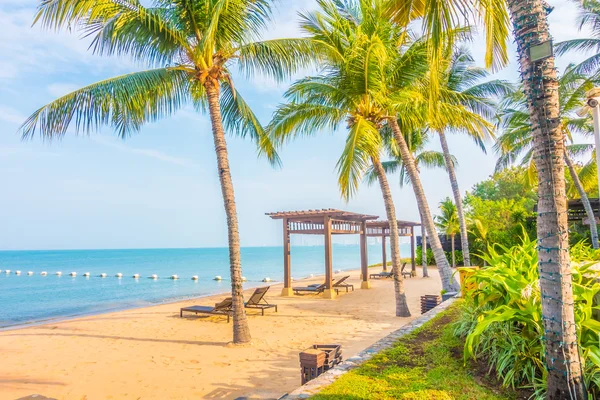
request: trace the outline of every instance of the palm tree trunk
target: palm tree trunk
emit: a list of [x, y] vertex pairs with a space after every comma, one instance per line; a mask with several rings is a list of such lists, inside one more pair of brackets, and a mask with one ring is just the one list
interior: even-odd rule
[[396, 120], [392, 118], [387, 120], [392, 129], [395, 140], [398, 144], [403, 162], [409, 175], [419, 208], [423, 214], [425, 227], [429, 235], [430, 243], [439, 272], [442, 283], [443, 289], [449, 292], [458, 292], [460, 288], [458, 283], [454, 277], [449, 265], [436, 230], [435, 226], [414, 160], [404, 137]]
[[372, 163], [377, 174], [383, 197], [390, 228], [390, 244], [392, 263], [392, 271], [394, 279], [396, 306], [396, 316], [401, 317], [410, 317], [411, 315], [408, 306], [404, 286], [404, 281], [400, 267], [401, 263], [399, 245], [399, 237], [396, 212], [386, 174], [379, 159], [372, 157]]
[[590, 231], [592, 243], [594, 249], [599, 249], [598, 238], [598, 233], [596, 221], [595, 216], [588, 197], [579, 178], [572, 161], [568, 155], [566, 148], [564, 154], [566, 164], [569, 170], [575, 186], [579, 194], [585, 209], [587, 217], [590, 222]]
[[251, 342], [251, 337], [244, 306], [243, 290], [241, 268], [240, 242], [237, 216], [233, 185], [229, 166], [227, 149], [219, 100], [219, 83], [208, 80], [205, 84], [212, 127], [215, 150], [217, 155], [218, 169], [227, 221], [228, 231], [230, 265], [232, 304], [233, 330], [233, 344], [240, 344]]
[[451, 237], [452, 255], [452, 268], [456, 268], [455, 248], [455, 235], [452, 235]]
[[538, 176], [538, 205], [537, 228], [540, 282], [546, 358], [548, 374], [547, 379], [547, 400], [586, 399], [586, 393], [577, 341], [577, 334], [574, 314], [567, 217], [567, 200], [564, 173], [564, 138], [560, 125], [558, 82], [553, 56], [534, 63], [530, 59], [530, 48], [550, 40], [547, 18], [546, 2], [542, 0], [507, 0], [511, 16], [518, 49], [521, 74], [529, 109], [535, 159]]
[[461, 245], [463, 254], [464, 266], [470, 266], [470, 255], [468, 239], [468, 234], [461, 195], [454, 167], [445, 134], [442, 130], [438, 132], [446, 166], [450, 180], [452, 190], [457, 211], [460, 227]]
[[423, 214], [419, 208], [422, 237], [422, 274], [423, 278], [427, 278], [429, 277], [428, 273], [427, 246], [427, 234], [424, 223], [424, 219]]

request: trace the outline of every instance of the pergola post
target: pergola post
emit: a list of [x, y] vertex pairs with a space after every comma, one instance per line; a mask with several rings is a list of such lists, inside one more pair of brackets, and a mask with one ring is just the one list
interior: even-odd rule
[[370, 289], [371, 287], [369, 279], [368, 266], [368, 261], [367, 232], [367, 228], [366, 221], [361, 222], [360, 244], [361, 264], [361, 274], [362, 276], [361, 289]]
[[414, 278], [417, 276], [416, 272], [416, 268], [415, 247], [415, 243], [414, 226], [411, 226], [410, 230], [411, 234], [411, 239], [410, 237], [411, 245], [411, 264], [412, 262], [411, 274]]
[[291, 280], [291, 246], [289, 230], [289, 226], [287, 218], [283, 218], [283, 236], [284, 276], [284, 286], [282, 290], [282, 296], [287, 297], [293, 296], [293, 292]]
[[383, 267], [383, 271], [387, 271], [387, 261], [386, 244], [386, 240], [385, 233], [382, 237], [382, 249]]
[[331, 218], [327, 214], [324, 218], [324, 232], [325, 264], [325, 284], [326, 288], [324, 292], [324, 297], [328, 299], [335, 299], [335, 291], [332, 286], [333, 286], [332, 282], [333, 276], [332, 257], [331, 224]]

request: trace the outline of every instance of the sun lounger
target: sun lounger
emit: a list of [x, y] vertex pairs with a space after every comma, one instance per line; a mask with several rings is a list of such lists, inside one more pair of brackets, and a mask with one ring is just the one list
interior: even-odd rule
[[[323, 284], [311, 285], [313, 286], [310, 285], [306, 287], [294, 287], [293, 290], [295, 294], [299, 294], [300, 292], [313, 293], [319, 294], [324, 292], [326, 288], [326, 284], [324, 282]], [[339, 294], [339, 290], [335, 288], [332, 288], [336, 290], [336, 294]]]
[[227, 315], [227, 322], [231, 321], [229, 320], [232, 313], [232, 302], [231, 298], [227, 298], [213, 307], [207, 306], [195, 306], [185, 307], [180, 309], [180, 317], [183, 317], [183, 312], [192, 312], [196, 314], [204, 314], [223, 315]]
[[274, 308], [277, 313], [277, 305], [268, 303], [264, 297], [266, 293], [271, 287], [264, 287], [262, 288], [257, 288], [253, 294], [250, 298], [245, 304], [245, 308], [249, 308], [260, 309], [262, 312], [263, 317], [265, 309]]
[[407, 263], [404, 263], [401, 269], [401, 273], [403, 277], [403, 278], [409, 276], [407, 277], [412, 278], [412, 271], [410, 272], [405, 272], [405, 270]]
[[374, 273], [369, 275], [370, 279], [377, 279], [388, 278], [392, 278], [393, 276], [392, 272], [384, 271], [383, 271], [379, 273]]
[[346, 280], [350, 278], [350, 276], [345, 276], [343, 277], [333, 284], [333, 287], [338, 288], [345, 288], [346, 290], [347, 293], [351, 287], [353, 292], [354, 290], [354, 285], [346, 283], [345, 282]]

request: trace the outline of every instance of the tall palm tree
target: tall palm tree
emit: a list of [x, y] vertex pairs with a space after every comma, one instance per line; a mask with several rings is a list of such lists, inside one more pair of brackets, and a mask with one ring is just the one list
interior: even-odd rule
[[448, 197], [439, 203], [440, 215], [436, 215], [436, 225], [446, 236], [451, 238], [452, 267], [456, 269], [455, 244], [455, 238], [456, 234], [460, 233], [460, 227], [457, 208], [450, 198]]
[[[588, 218], [590, 222], [590, 231], [593, 248], [599, 248], [597, 227], [593, 210], [581, 179], [572, 158], [593, 151], [593, 144], [574, 144], [573, 134], [577, 133], [587, 136], [593, 134], [593, 123], [590, 116], [580, 117], [575, 114], [584, 102], [587, 92], [594, 84], [578, 71], [576, 65], [569, 65], [559, 81], [559, 89], [561, 101], [560, 106], [561, 117], [560, 124], [565, 140], [569, 141], [571, 145], [565, 146], [563, 156], [573, 181], [573, 185], [582, 201]], [[497, 172], [519, 161], [528, 167], [528, 180], [532, 185], [536, 180], [536, 165], [534, 158], [533, 139], [531, 135], [529, 116], [525, 98], [522, 92], [514, 92], [507, 95], [500, 105], [499, 112], [500, 127], [504, 131], [498, 138], [494, 149], [499, 155], [496, 167]], [[589, 167], [584, 172], [589, 172]]]
[[596, 0], [583, 0], [579, 2], [581, 8], [581, 12], [579, 18], [579, 30], [587, 29], [592, 32], [592, 38], [573, 39], [556, 44], [556, 51], [558, 55], [564, 55], [570, 52], [575, 52], [594, 53], [575, 67], [577, 73], [590, 74], [597, 74], [600, 68], [600, 2]]
[[[343, 198], [347, 200], [356, 193], [366, 170], [371, 167], [380, 185], [390, 227], [390, 240], [396, 300], [396, 316], [409, 316], [400, 264], [399, 239], [396, 213], [389, 185], [380, 158], [383, 147], [383, 140], [380, 130], [385, 123], [386, 110], [382, 101], [386, 99], [389, 89], [388, 80], [401, 79], [407, 84], [424, 72], [426, 44], [422, 41], [405, 42], [409, 37], [402, 37], [402, 32], [394, 29], [384, 13], [383, 1], [357, 2], [356, 7], [348, 6], [332, 1], [319, 1], [321, 10], [301, 15], [301, 26], [310, 39], [329, 51], [321, 62], [322, 73], [296, 81], [285, 94], [287, 102], [277, 109], [269, 126], [270, 133], [280, 142], [301, 135], [311, 135], [327, 127], [335, 130], [345, 122], [348, 134], [345, 148], [337, 164], [340, 188]], [[402, 45], [401, 52], [397, 52], [397, 43]]]
[[[426, 149], [431, 137], [430, 131], [414, 129], [412, 130], [404, 130], [403, 133], [412, 153], [419, 173], [422, 168], [446, 168], [445, 155], [441, 152]], [[384, 137], [387, 151], [392, 160], [381, 162], [386, 174], [399, 173], [399, 186], [403, 187], [411, 182], [395, 142], [391, 137], [391, 133], [389, 129], [383, 128]], [[427, 234], [424, 223], [424, 218], [423, 213], [419, 210], [421, 224], [422, 240], [422, 270], [423, 277], [429, 277], [428, 273], [427, 256]], [[366, 180], [368, 184], [373, 184], [377, 179], [374, 169], [370, 168], [366, 174]], [[453, 166], [458, 165], [458, 162], [454, 156], [450, 154], [450, 159]]]
[[443, 61], [444, 69], [440, 71], [440, 101], [451, 101], [463, 106], [469, 112], [465, 112], [459, 126], [448, 126], [441, 113], [436, 110], [434, 114], [435, 119], [431, 124], [432, 128], [437, 132], [446, 161], [448, 173], [459, 220], [460, 227], [461, 243], [465, 266], [471, 266], [467, 226], [463, 208], [462, 197], [454, 167], [452, 162], [447, 139], [447, 134], [450, 129], [467, 133], [480, 147], [485, 152], [484, 140], [491, 135], [491, 126], [482, 125], [479, 116], [491, 120], [494, 116], [495, 107], [492, 98], [499, 97], [513, 90], [510, 84], [501, 80], [481, 81], [489, 76], [487, 70], [475, 66], [475, 62], [470, 51], [466, 47], [460, 46], [453, 49], [451, 56]]
[[271, 18], [271, 4], [266, 0], [154, 0], [152, 7], [144, 7], [139, 0], [42, 0], [34, 22], [51, 29], [76, 27], [93, 39], [92, 46], [95, 53], [103, 55], [126, 55], [153, 68], [97, 82], [68, 94], [42, 107], [29, 117], [21, 129], [24, 137], [31, 137], [38, 133], [49, 140], [64, 135], [72, 125], [77, 133], [90, 133], [106, 125], [112, 127], [122, 138], [140, 130], [143, 124], [169, 116], [185, 104], [190, 103], [200, 110], [209, 110], [223, 199], [227, 218], [233, 313], [233, 343], [248, 343], [251, 339], [244, 309], [238, 222], [225, 136], [225, 129], [243, 136], [250, 136], [257, 144], [259, 153], [265, 155], [273, 164], [278, 162], [276, 151], [251, 109], [234, 87], [230, 69], [236, 65], [248, 75], [257, 71], [277, 79], [288, 78], [297, 68], [307, 66], [313, 60], [306, 55], [315, 52], [313, 43], [304, 39], [289, 39], [258, 41], [259, 34]]
[[[582, 376], [582, 365], [578, 349], [571, 283], [568, 231], [567, 208], [564, 169], [564, 141], [559, 122], [559, 100], [557, 75], [553, 56], [534, 61], [531, 57], [530, 49], [550, 41], [548, 15], [551, 9], [545, 0], [472, 0], [450, 1], [428, 0], [389, 0], [390, 17], [401, 27], [406, 27], [419, 18], [426, 35], [431, 36], [430, 57], [432, 66], [437, 69], [443, 54], [443, 49], [454, 39], [448, 33], [467, 20], [475, 23], [482, 22], [486, 43], [486, 67], [499, 67], [508, 64], [507, 45], [511, 21], [516, 42], [523, 87], [530, 113], [538, 176], [538, 205], [537, 228], [540, 274], [544, 276], [559, 276], [561, 279], [540, 279], [540, 288], [544, 299], [542, 310], [546, 341], [545, 349], [548, 361], [547, 399], [585, 398], [586, 391]], [[414, 167], [409, 151], [398, 135], [403, 157]], [[435, 79], [430, 89], [434, 94], [439, 86]]]

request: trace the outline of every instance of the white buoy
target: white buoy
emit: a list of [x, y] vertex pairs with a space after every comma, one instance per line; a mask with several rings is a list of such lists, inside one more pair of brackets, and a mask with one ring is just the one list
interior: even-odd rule
[[56, 274], [57, 276], [61, 276], [62, 274], [62, 272], [61, 271], [57, 271]]
[[104, 278], [108, 277], [107, 276], [107, 274], [105, 273], [101, 273], [99, 276], [99, 277]]
[[90, 273], [88, 272], [86, 272], [82, 275], [85, 277], [90, 277]]
[[117, 273], [115, 276], [115, 277], [120, 278], [122, 278], [123, 274], [121, 273]]
[[272, 281], [270, 277], [266, 277], [261, 281], [264, 282], [270, 282]]
[[21, 275], [21, 271], [20, 270], [16, 270], [15, 273], [17, 275]]
[[220, 276], [214, 276], [216, 277], [212, 279], [216, 281], [221, 281], [222, 279], [222, 277]]
[[34, 272], [30, 271], [29, 272], [28, 270], [27, 275], [30, 276], [34, 275]]
[[178, 275], [175, 274], [171, 276], [170, 279], [175, 280], [179, 279]]
[[153, 279], [155, 280], [158, 279], [158, 275], [154, 274], [152, 275], [148, 278]]
[[135, 279], [139, 279], [140, 277], [140, 275], [138, 274], [134, 274], [133, 277]]
[[199, 279], [197, 275], [193, 275], [191, 279], [197, 281]]
[[247, 280], [247, 278], [245, 277], [241, 277], [242, 282], [246, 282]]
[[7, 270], [9, 269], [5, 270], [6, 275], [7, 274], [10, 274], [11, 270]]
[[43, 271], [39, 274], [42, 276], [47, 276], [48, 272], [47, 274], [47, 271]]
[[77, 273], [75, 272], [71, 272], [69, 275], [72, 277], [76, 277], [77, 275]]

